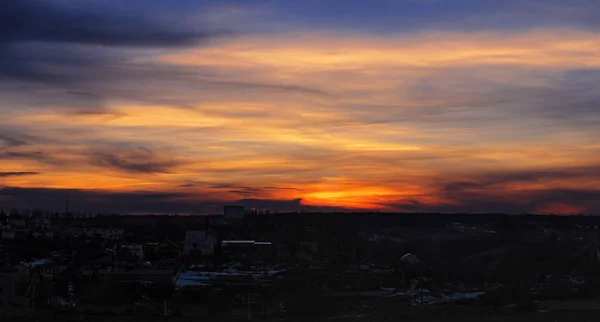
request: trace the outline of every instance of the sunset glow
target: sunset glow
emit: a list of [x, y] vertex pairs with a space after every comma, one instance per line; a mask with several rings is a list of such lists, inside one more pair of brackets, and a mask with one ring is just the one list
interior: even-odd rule
[[[382, 33], [368, 30], [357, 21], [339, 18], [328, 25], [293, 16], [294, 10], [318, 11], [318, 7], [289, 8], [284, 4], [229, 2], [226, 9], [216, 1], [203, 7], [192, 2], [183, 9], [156, 8], [139, 14], [145, 19], [191, 32], [177, 41], [161, 43], [160, 35], [143, 42], [144, 31], [114, 40], [42, 39], [0, 40], [0, 60], [24, 49], [18, 72], [0, 62], [0, 203], [5, 207], [29, 208], [32, 199], [49, 208], [62, 209], [64, 197], [71, 194], [73, 208], [84, 211], [219, 213], [223, 204], [236, 203], [281, 211], [313, 210], [317, 211], [488, 212], [598, 213], [600, 209], [600, 86], [600, 38], [597, 24], [578, 24], [579, 19], [542, 23], [549, 13], [533, 10], [530, 17], [499, 17], [482, 9], [473, 16], [447, 9], [450, 20], [428, 24], [401, 25], [381, 22]], [[442, 1], [406, 1], [403, 7], [393, 6], [398, 14], [415, 6], [434, 15]], [[467, 28], [454, 21], [466, 21], [478, 27]], [[181, 14], [180, 25], [168, 19]], [[352, 11], [359, 15], [365, 9], [358, 5]], [[521, 5], [507, 1], [507, 9]]]

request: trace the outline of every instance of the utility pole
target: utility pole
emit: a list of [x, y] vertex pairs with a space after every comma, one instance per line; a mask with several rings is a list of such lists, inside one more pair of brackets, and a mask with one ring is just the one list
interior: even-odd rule
[[32, 282], [32, 313], [35, 313], [35, 278]]
[[360, 281], [361, 277], [360, 264], [359, 265], [358, 271], [357, 288], [357, 306], [360, 307]]
[[250, 294], [251, 293], [247, 292], [247, 320], [252, 320], [252, 315], [250, 307]]

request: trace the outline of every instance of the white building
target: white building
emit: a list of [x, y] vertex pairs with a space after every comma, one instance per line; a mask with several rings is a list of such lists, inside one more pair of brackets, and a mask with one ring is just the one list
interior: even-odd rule
[[205, 231], [186, 231], [186, 238], [184, 248], [184, 252], [188, 255], [193, 252], [201, 252], [202, 255], [210, 255], [214, 253], [214, 249], [217, 244], [217, 237], [216, 232], [210, 230]]
[[127, 245], [123, 245], [122, 248], [125, 248], [137, 257], [138, 257], [139, 261], [143, 261], [144, 257], [144, 254], [143, 245], [137, 244], [131, 244]]

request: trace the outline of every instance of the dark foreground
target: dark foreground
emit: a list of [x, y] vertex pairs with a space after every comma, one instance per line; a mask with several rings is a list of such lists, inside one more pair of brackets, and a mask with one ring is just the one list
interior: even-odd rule
[[[538, 308], [532, 311], [522, 311], [512, 307], [488, 307], [476, 305], [460, 305], [456, 304], [418, 308], [410, 307], [394, 307], [393, 302], [381, 301], [381, 300], [366, 302], [355, 309], [329, 316], [285, 317], [252, 319], [256, 321], [282, 321], [305, 322], [330, 321], [334, 322], [357, 321], [458, 321], [462, 322], [477, 321], [493, 321], [529, 322], [546, 321], [558, 322], [589, 321], [597, 321], [600, 314], [600, 299], [593, 299], [584, 301], [542, 302], [538, 303]], [[3, 317], [1, 321], [21, 321], [25, 322], [66, 321], [163, 321], [188, 322], [195, 321], [248, 321], [247, 316], [241, 314], [218, 317], [187, 318], [183, 317], [149, 317], [92, 315], [74, 314], [50, 314], [42, 316], [23, 318], [9, 318]]]
[[[482, 315], [476, 315], [446, 316], [442, 315], [436, 316], [419, 317], [415, 319], [408, 319], [403, 321], [459, 321], [463, 322], [470, 321], [500, 321], [523, 322], [551, 321], [556, 322], [593, 321], [598, 321], [598, 316], [600, 311], [589, 311], [585, 312], [570, 312], [548, 313], [519, 313], [490, 315], [486, 314]], [[57, 317], [53, 315], [48, 317], [30, 318], [15, 318], [3, 320], [4, 321], [21, 321], [25, 322], [34, 321], [38, 322], [47, 321], [120, 321], [178, 321], [187, 322], [198, 321], [197, 319], [173, 318], [166, 319], [162, 318], [107, 317], [81, 316]], [[255, 321], [292, 321], [296, 322], [337, 321], [401, 321], [399, 317], [381, 316], [374, 316], [353, 316], [334, 318], [335, 317], [313, 318], [308, 318], [257, 320]], [[212, 319], [202, 319], [202, 321], [245, 321], [245, 319], [229, 317], [228, 318]]]

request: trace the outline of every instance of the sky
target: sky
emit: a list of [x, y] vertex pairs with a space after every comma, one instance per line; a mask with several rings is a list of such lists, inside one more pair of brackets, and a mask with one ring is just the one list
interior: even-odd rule
[[236, 204], [275, 211], [331, 211], [600, 214], [600, 4], [597, 0], [302, 0], [119, 1], [115, 0], [6, 0], [1, 2], [0, 39], [0, 205], [4, 208], [39, 208], [64, 211], [68, 198], [71, 211], [143, 213], [220, 213], [224, 204]]

